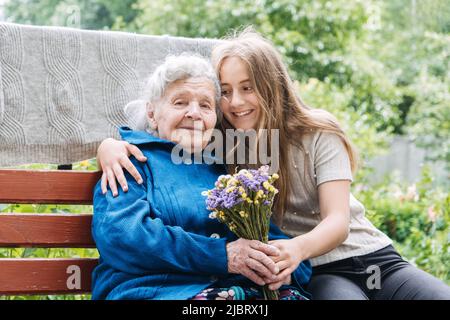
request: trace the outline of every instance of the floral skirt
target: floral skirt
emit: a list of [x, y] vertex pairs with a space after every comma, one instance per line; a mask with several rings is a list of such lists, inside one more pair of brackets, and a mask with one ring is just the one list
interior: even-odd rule
[[[207, 288], [202, 291], [195, 296], [189, 300], [262, 300], [264, 299], [263, 295], [261, 291], [255, 288], [249, 287], [234, 286], [226, 288], [219, 288], [213, 287]], [[309, 300], [307, 297], [300, 293], [301, 292], [292, 287], [289, 288], [281, 288], [279, 291], [279, 300]]]

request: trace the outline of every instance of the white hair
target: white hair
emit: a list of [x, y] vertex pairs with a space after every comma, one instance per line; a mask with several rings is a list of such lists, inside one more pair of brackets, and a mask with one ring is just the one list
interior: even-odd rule
[[150, 131], [149, 123], [147, 117], [147, 110], [146, 106], [148, 102], [152, 103], [163, 97], [165, 91], [168, 86], [175, 81], [190, 78], [206, 78], [212, 81], [214, 85], [216, 93], [215, 98], [216, 106], [216, 110], [218, 109], [221, 93], [219, 81], [215, 72], [210, 62], [197, 54], [183, 53], [181, 55], [175, 56], [167, 56], [163, 64], [157, 67], [148, 79], [146, 84], [144, 93], [141, 99], [132, 101], [125, 106], [124, 111], [129, 121], [130, 127], [135, 130], [145, 130]]

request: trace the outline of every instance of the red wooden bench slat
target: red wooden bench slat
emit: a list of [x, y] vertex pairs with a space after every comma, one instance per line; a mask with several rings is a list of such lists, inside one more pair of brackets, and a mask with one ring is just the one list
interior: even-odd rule
[[[88, 258], [71, 259], [0, 259], [0, 295], [60, 294], [68, 294], [87, 293], [91, 291], [91, 274], [99, 260]], [[77, 283], [73, 280], [78, 272], [76, 268], [79, 268], [80, 284], [79, 288], [74, 287]], [[72, 285], [72, 289], [68, 288], [68, 284]], [[67, 269], [70, 267], [74, 269]]]
[[28, 214], [6, 213], [0, 213], [0, 247], [41, 247], [50, 248], [54, 247], [67, 248], [81, 248], [96, 247], [91, 235], [91, 228], [92, 214]]
[[92, 204], [93, 188], [102, 175], [100, 171], [94, 172], [50, 170], [28, 170], [0, 169], [0, 203], [36, 203], [47, 204]]
[[[91, 273], [98, 263], [97, 259], [88, 258], [44, 259], [12, 258], [14, 259], [0, 259], [0, 295], [61, 294], [70, 294], [87, 293], [91, 291]], [[92, 204], [93, 188], [101, 176], [101, 172], [96, 172], [0, 169], [0, 203], [15, 204], [19, 203], [60, 204]], [[0, 247], [59, 247], [63, 248], [78, 247], [84, 248], [95, 247], [91, 234], [92, 214], [42, 214], [0, 213]], [[80, 272], [80, 287], [68, 287], [68, 281], [73, 279]], [[69, 285], [77, 283], [69, 281]]]

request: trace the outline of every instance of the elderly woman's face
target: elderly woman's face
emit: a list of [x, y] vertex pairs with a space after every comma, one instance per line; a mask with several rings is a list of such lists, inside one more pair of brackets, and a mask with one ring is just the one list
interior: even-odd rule
[[163, 96], [153, 104], [148, 106], [148, 117], [150, 122], [157, 131], [160, 138], [174, 142], [181, 145], [185, 149], [197, 152], [199, 148], [203, 149], [207, 144], [211, 137], [211, 129], [213, 129], [216, 123], [215, 87], [212, 81], [206, 78], [189, 78], [182, 80], [178, 80], [172, 83], [167, 87]]

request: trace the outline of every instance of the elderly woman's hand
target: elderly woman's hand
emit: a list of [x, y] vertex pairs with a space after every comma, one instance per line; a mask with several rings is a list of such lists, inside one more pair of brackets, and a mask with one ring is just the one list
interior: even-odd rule
[[138, 160], [143, 162], [147, 160], [147, 159], [142, 153], [139, 148], [125, 141], [118, 141], [111, 138], [106, 138], [100, 145], [97, 152], [97, 161], [99, 166], [103, 172], [101, 180], [101, 188], [104, 195], [107, 191], [107, 185], [108, 183], [114, 197], [118, 194], [116, 178], [124, 192], [128, 191], [128, 186], [124, 175], [123, 168], [125, 168], [134, 178], [138, 183], [142, 183], [142, 177], [129, 159], [129, 155], [133, 155]]
[[275, 247], [256, 240], [241, 239], [228, 243], [226, 247], [228, 262], [228, 272], [242, 275], [254, 282], [260, 285], [264, 285], [266, 282], [263, 278], [271, 279], [275, 279], [279, 271], [277, 264], [268, 256], [276, 257], [280, 254], [279, 250]]

